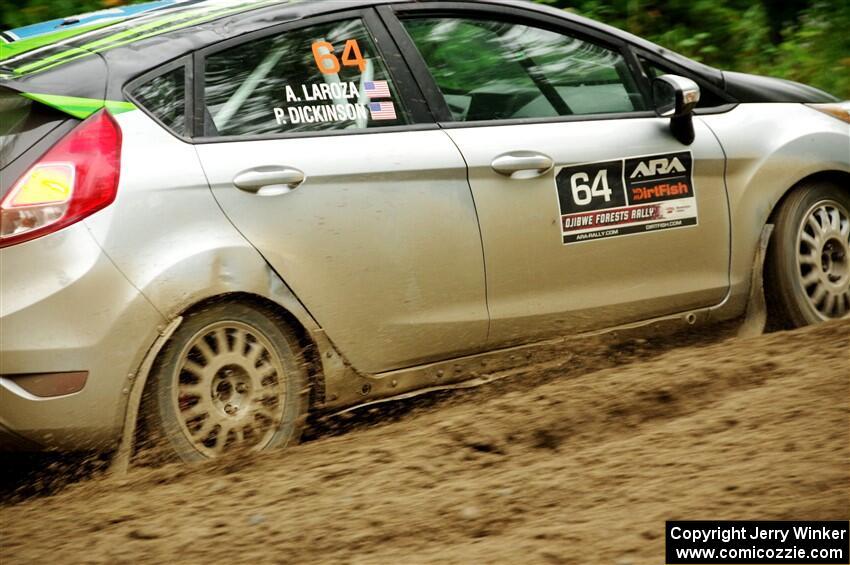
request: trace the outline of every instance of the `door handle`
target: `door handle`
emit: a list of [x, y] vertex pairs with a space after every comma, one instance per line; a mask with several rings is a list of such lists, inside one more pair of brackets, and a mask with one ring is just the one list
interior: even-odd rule
[[516, 151], [500, 155], [492, 161], [491, 166], [497, 173], [519, 180], [535, 178], [543, 175], [550, 171], [554, 165], [552, 158], [544, 154], [530, 151]]
[[306, 178], [305, 174], [298, 169], [291, 167], [268, 166], [250, 169], [240, 173], [233, 179], [233, 184], [241, 190], [262, 196], [271, 196], [285, 194], [296, 188], [304, 182]]

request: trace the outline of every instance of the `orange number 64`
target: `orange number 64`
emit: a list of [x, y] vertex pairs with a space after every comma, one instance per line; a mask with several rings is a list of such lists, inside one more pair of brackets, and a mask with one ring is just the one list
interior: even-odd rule
[[361, 72], [365, 72], [367, 64], [360, 50], [359, 45], [356, 39], [350, 39], [345, 42], [342, 58], [342, 62], [334, 54], [334, 49], [333, 45], [326, 41], [320, 41], [312, 43], [312, 52], [318, 68], [324, 74], [334, 74], [339, 72], [342, 66], [355, 66], [359, 68]]
[[333, 54], [334, 50], [333, 46], [328, 41], [320, 41], [312, 43], [312, 51], [317, 65], [320, 71], [325, 74], [331, 74], [338, 73], [341, 68], [339, 59]]

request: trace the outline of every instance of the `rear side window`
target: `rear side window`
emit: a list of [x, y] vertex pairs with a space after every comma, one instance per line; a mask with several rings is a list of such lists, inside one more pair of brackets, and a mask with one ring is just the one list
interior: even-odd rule
[[307, 27], [252, 41], [209, 55], [206, 59], [204, 76], [205, 136], [244, 136], [337, 130], [355, 130], [408, 124], [409, 119], [384, 62], [361, 19], [353, 19]]
[[164, 125], [174, 133], [181, 136], [186, 135], [186, 105], [185, 68], [181, 66], [154, 78], [134, 88], [131, 94], [138, 104], [145, 108]]
[[469, 121], [553, 117], [571, 115], [630, 112], [646, 109], [644, 100], [623, 58], [619, 52], [566, 35], [548, 30], [524, 25], [497, 21], [444, 17], [404, 20], [404, 24], [444, 96], [455, 121]]

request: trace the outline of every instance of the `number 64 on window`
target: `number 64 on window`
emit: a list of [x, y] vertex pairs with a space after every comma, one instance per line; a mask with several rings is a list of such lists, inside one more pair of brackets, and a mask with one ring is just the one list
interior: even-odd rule
[[356, 39], [350, 39], [345, 42], [341, 60], [334, 54], [335, 50], [332, 44], [326, 41], [317, 41], [312, 44], [312, 52], [318, 68], [324, 74], [334, 74], [339, 72], [343, 66], [350, 67], [358, 67], [361, 72], [365, 72], [366, 68], [366, 62], [362, 55], [359, 45]]

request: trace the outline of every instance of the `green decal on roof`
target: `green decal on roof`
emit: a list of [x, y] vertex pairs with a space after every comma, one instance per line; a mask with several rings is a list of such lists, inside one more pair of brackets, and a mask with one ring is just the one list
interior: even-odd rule
[[114, 21], [107, 21], [67, 30], [63, 30], [48, 34], [41, 35], [30, 38], [20, 40], [13, 43], [0, 43], [0, 61], [11, 58], [42, 47], [45, 47], [57, 42], [68, 39], [114, 24]]
[[112, 114], [119, 114], [135, 110], [138, 108], [130, 102], [118, 101], [114, 101], [44, 94], [28, 93], [22, 93], [23, 96], [59, 110], [79, 119], [83, 119], [87, 118], [103, 108], [107, 108]]
[[[81, 37], [75, 46], [68, 46], [68, 50], [56, 52], [39, 59], [31, 60], [36, 54], [26, 55], [29, 51], [52, 45], [53, 41], [38, 46], [34, 45], [22, 50], [7, 51], [6, 48], [15, 46], [17, 42], [4, 46], [0, 62], [6, 61], [5, 67], [17, 76], [21, 76], [47, 70], [81, 58], [170, 32], [185, 28], [239, 12], [279, 3], [281, 0], [248, 0], [226, 4], [212, 2], [206, 5], [179, 10], [158, 16], [143, 16], [126, 22], [110, 23], [107, 27], [115, 27], [116, 31], [110, 34], [108, 29], [104, 29], [102, 33], [92, 29], [86, 31], [102, 36], [85, 43]], [[29, 61], [16, 67], [12, 64], [17, 55], [25, 55], [24, 59]], [[39, 38], [46, 42], [48, 37]]]

